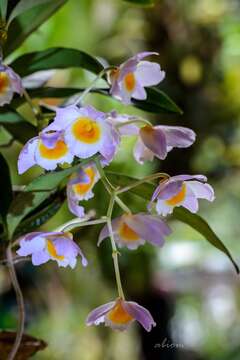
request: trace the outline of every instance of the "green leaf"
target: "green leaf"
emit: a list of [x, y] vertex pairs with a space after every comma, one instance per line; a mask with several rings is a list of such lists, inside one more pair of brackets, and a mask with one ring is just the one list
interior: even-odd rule
[[7, 9], [8, 5], [8, 0], [0, 0], [0, 6], [1, 16], [2, 20], [6, 20]]
[[18, 142], [24, 143], [30, 139], [31, 138], [37, 135], [37, 131], [35, 127], [26, 121], [19, 113], [14, 110], [9, 108], [9, 109], [0, 111], [0, 126], [4, 126], [7, 130], [13, 137], [14, 139], [20, 141]]
[[143, 101], [133, 99], [132, 101], [134, 105], [142, 110], [149, 112], [156, 113], [161, 113], [165, 112], [183, 114], [183, 112], [175, 103], [172, 99], [162, 91], [155, 87], [151, 87], [146, 89], [147, 93], [147, 100]]
[[[155, 88], [147, 88], [148, 97], [146, 100], [142, 101], [133, 100], [134, 106], [143, 110], [147, 112], [156, 113], [175, 113], [182, 114], [182, 112], [178, 106], [165, 94], [161, 91]], [[39, 87], [41, 88], [31, 89], [28, 90], [29, 95], [33, 98], [66, 98], [72, 96], [77, 93], [84, 91], [86, 89], [80, 88], [65, 88], [43, 87]], [[110, 96], [108, 89], [104, 88], [95, 88], [91, 90], [92, 93], [96, 93], [107, 96]], [[18, 106], [25, 99], [18, 98], [13, 101], [14, 106]]]
[[51, 1], [53, 0], [20, 0], [14, 8], [9, 17], [8, 21], [8, 25], [17, 17], [28, 10], [38, 5], [40, 5]]
[[14, 61], [10, 66], [21, 76], [25, 76], [41, 70], [58, 69], [63, 69], [73, 67], [78, 67], [83, 69], [88, 70], [94, 73], [99, 73], [103, 68], [99, 61], [95, 58], [82, 51], [76, 49], [66, 48], [56, 47], [58, 48], [52, 48], [42, 51], [29, 53], [21, 56]]
[[11, 237], [13, 235], [17, 227], [23, 218], [24, 218], [31, 212], [35, 209], [44, 201], [45, 201], [61, 182], [63, 180], [70, 175], [79, 168], [79, 164], [70, 168], [64, 170], [58, 171], [54, 171], [40, 176], [32, 181], [12, 202], [7, 218], [8, 228]]
[[49, 197], [50, 192], [45, 191], [47, 192], [35, 192], [37, 193], [29, 192], [22, 192], [15, 198], [10, 207], [8, 216], [7, 217], [7, 221], [10, 239], [12, 237], [17, 227], [23, 218], [27, 215], [37, 207], [45, 200]]
[[57, 171], [53, 171], [46, 174], [42, 175], [35, 179], [28, 185], [26, 186], [25, 191], [26, 192], [34, 192], [51, 191], [55, 189], [60, 183], [63, 180], [67, 177], [71, 175], [73, 172], [78, 170], [80, 165], [81, 164], [77, 164], [77, 165], [71, 167], [64, 170]]
[[36, 213], [20, 223], [15, 232], [15, 236], [17, 237], [23, 234], [25, 234], [34, 231], [45, 223], [52, 217], [56, 214], [62, 205], [63, 201], [63, 197], [58, 194], [56, 194], [55, 198], [49, 198], [48, 205]]
[[[239, 268], [228, 249], [226, 247], [204, 219], [200, 216], [192, 213], [188, 210], [182, 207], [180, 208], [175, 208], [173, 214], [171, 218], [175, 219], [187, 224], [197, 231], [210, 243], [215, 247], [221, 251], [229, 258], [233, 265], [237, 273], [239, 274]], [[152, 194], [156, 187], [153, 183], [145, 183], [130, 190], [130, 192], [148, 201], [150, 201]], [[122, 187], [130, 185], [139, 179], [135, 179], [125, 175], [113, 173], [109, 172], [108, 175], [109, 179], [115, 184]]]
[[12, 191], [11, 178], [8, 164], [3, 155], [0, 152], [0, 167], [1, 171], [0, 180], [1, 195], [0, 204], [0, 214], [3, 219], [5, 219], [13, 196]]
[[203, 218], [196, 214], [191, 213], [190, 211], [182, 207], [180, 208], [175, 208], [173, 213], [172, 218], [176, 219], [187, 224], [193, 228], [197, 231], [209, 242], [215, 247], [221, 251], [226, 254], [232, 263], [237, 273], [239, 274], [239, 268], [229, 251], [219, 238], [214, 232], [209, 225]]
[[126, 2], [137, 5], [144, 6], [154, 6], [155, 2], [157, 1], [155, 0], [123, 0]]
[[6, 43], [4, 46], [4, 53], [6, 57], [8, 55], [20, 46], [26, 38], [51, 16], [63, 5], [69, 0], [55, 0], [48, 3], [39, 5], [29, 10], [25, 13], [17, 17], [11, 24], [8, 31], [8, 38]]

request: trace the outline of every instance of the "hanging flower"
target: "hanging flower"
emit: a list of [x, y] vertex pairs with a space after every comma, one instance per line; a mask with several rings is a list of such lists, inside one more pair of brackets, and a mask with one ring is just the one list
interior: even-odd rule
[[63, 131], [44, 131], [45, 132], [41, 132], [38, 136], [31, 139], [27, 142], [21, 151], [18, 160], [18, 170], [19, 174], [23, 173], [33, 166], [38, 165], [47, 170], [54, 170], [58, 164], [69, 163], [73, 162], [73, 155], [70, 151], [64, 139]]
[[171, 126], [166, 126], [160, 125], [154, 126], [146, 125], [139, 130], [139, 137], [136, 143], [134, 150], [134, 156], [137, 161], [142, 164], [147, 160], [152, 161], [155, 156], [162, 160], [166, 158], [168, 153], [175, 147], [180, 148], [184, 148], [188, 147], [192, 145], [196, 138], [196, 134], [190, 129], [185, 127]]
[[82, 259], [82, 265], [85, 266], [87, 265], [87, 260], [84, 256], [79, 246], [73, 241], [71, 233], [57, 232], [33, 232], [23, 236], [19, 239], [20, 247], [16, 254], [23, 256], [32, 256], [32, 261], [33, 265], [40, 265], [49, 261], [50, 260], [55, 260], [60, 267], [65, 267], [69, 266], [73, 269], [76, 265], [78, 255], [80, 255]]
[[155, 156], [162, 160], [164, 160], [169, 152], [175, 147], [184, 148], [191, 146], [196, 139], [196, 135], [194, 131], [186, 127], [170, 126], [158, 125], [156, 126], [146, 125], [140, 128], [136, 123], [132, 123], [133, 117], [136, 122], [136, 117], [124, 114], [119, 114], [114, 111], [108, 114], [110, 120], [121, 135], [134, 135], [139, 136], [133, 151], [135, 159], [141, 164], [148, 160], [152, 161]]
[[182, 206], [186, 208], [193, 213], [196, 213], [198, 210], [198, 199], [205, 199], [209, 201], [213, 201], [215, 199], [214, 195], [214, 191], [212, 187], [207, 183], [207, 178], [202, 175], [197, 175], [193, 176], [189, 175], [179, 175], [177, 176], [171, 177], [167, 180], [160, 183], [156, 189], [152, 197], [152, 203], [157, 199], [156, 208], [158, 214], [165, 216], [173, 212], [174, 207], [178, 206]]
[[94, 325], [98, 325], [101, 323], [105, 323], [105, 326], [108, 326], [115, 330], [119, 330], [122, 331], [127, 329], [132, 322], [136, 320], [143, 326], [146, 331], [150, 332], [152, 328], [156, 325], [149, 311], [135, 302], [127, 301], [119, 298], [115, 301], [113, 301], [98, 307], [91, 312], [88, 316], [86, 322], [87, 326]]
[[[112, 223], [114, 238], [116, 242], [119, 247], [125, 246], [131, 249], [135, 249], [139, 247], [137, 246], [143, 245], [146, 241], [153, 245], [162, 247], [164, 243], [164, 237], [170, 234], [171, 230], [165, 222], [157, 216], [154, 216], [146, 214], [126, 214], [114, 219]], [[100, 233], [99, 237], [98, 246], [105, 238], [109, 237], [109, 231], [107, 225], [105, 225]]]
[[8, 66], [1, 64], [0, 65], [0, 106], [2, 106], [5, 104], [9, 104], [11, 101], [15, 92], [19, 94], [22, 95], [23, 91], [22, 83], [21, 79], [13, 70], [13, 69]]
[[64, 138], [70, 149], [72, 154], [80, 158], [88, 158], [99, 152], [106, 161], [110, 162], [115, 154], [119, 141], [119, 135], [112, 125], [107, 119], [107, 115], [104, 113], [97, 110], [90, 106], [79, 108], [76, 106], [68, 106], [64, 108], [58, 108], [56, 111], [56, 116], [54, 121], [45, 130], [47, 131], [52, 130], [59, 131], [64, 130]]
[[110, 93], [125, 104], [131, 104], [131, 98], [140, 100], [144, 100], [148, 97], [144, 88], [151, 86], [156, 85], [162, 81], [165, 76], [165, 72], [161, 70], [160, 65], [156, 63], [147, 61], [141, 61], [146, 57], [152, 55], [159, 55], [155, 52], [142, 52], [132, 57], [122, 64], [116, 69], [112, 70], [109, 75], [109, 81], [111, 85]]
[[95, 165], [91, 163], [85, 166], [80, 169], [78, 173], [74, 174], [70, 179], [67, 185], [67, 197], [69, 210], [75, 215], [79, 217], [84, 217], [84, 208], [79, 205], [79, 201], [88, 200], [94, 196], [92, 190], [94, 186], [100, 177]]

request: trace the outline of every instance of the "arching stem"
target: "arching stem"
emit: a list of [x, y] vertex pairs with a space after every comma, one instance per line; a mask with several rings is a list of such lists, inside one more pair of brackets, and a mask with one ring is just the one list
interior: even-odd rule
[[14, 290], [15, 290], [18, 308], [18, 312], [19, 316], [18, 323], [17, 332], [14, 344], [9, 355], [8, 356], [7, 360], [14, 360], [17, 353], [21, 344], [21, 342], [24, 331], [25, 316], [24, 303], [23, 295], [19, 284], [18, 281], [13, 261], [11, 246], [11, 244], [10, 244], [7, 249], [6, 254], [8, 262], [9, 273]]

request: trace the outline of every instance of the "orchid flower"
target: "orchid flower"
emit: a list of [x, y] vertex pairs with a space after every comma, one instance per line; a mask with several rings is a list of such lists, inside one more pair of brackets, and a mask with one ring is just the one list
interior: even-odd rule
[[[153, 245], [162, 247], [164, 243], [164, 237], [169, 235], [171, 231], [167, 224], [161, 219], [157, 216], [153, 216], [148, 214], [125, 214], [121, 216], [112, 220], [112, 225], [114, 237], [116, 242], [119, 247], [125, 246], [131, 249], [135, 249], [144, 244], [146, 241]], [[109, 236], [109, 231], [107, 225], [105, 225], [100, 233], [99, 237], [98, 246], [106, 238]]]
[[99, 152], [106, 161], [110, 161], [113, 159], [119, 143], [119, 135], [111, 123], [107, 120], [107, 116], [105, 113], [98, 111], [91, 106], [88, 106], [80, 108], [76, 106], [72, 105], [64, 108], [58, 108], [56, 111], [56, 116], [54, 120], [44, 131], [64, 131], [64, 138], [72, 154], [80, 158], [88, 158]]
[[154, 192], [152, 198], [151, 202], [157, 200], [156, 205], [156, 209], [159, 214], [165, 216], [173, 212], [174, 207], [182, 206], [186, 208], [193, 213], [196, 213], [198, 210], [198, 199], [205, 199], [209, 201], [213, 201], [215, 199], [214, 195], [214, 191], [211, 185], [207, 184], [207, 178], [202, 175], [177, 175], [179, 176], [170, 177], [168, 180], [161, 182]]
[[32, 256], [32, 261], [33, 265], [40, 265], [45, 263], [51, 260], [55, 260], [60, 267], [65, 267], [69, 266], [73, 269], [76, 265], [78, 255], [80, 255], [82, 259], [82, 265], [86, 266], [88, 262], [87, 261], [80, 248], [74, 241], [71, 233], [57, 232], [33, 232], [23, 236], [19, 240], [20, 247], [17, 251], [17, 254], [21, 256]]
[[131, 323], [135, 320], [139, 322], [143, 326], [146, 331], [150, 332], [152, 328], [156, 325], [149, 311], [135, 302], [127, 301], [119, 298], [116, 300], [108, 303], [98, 307], [91, 312], [88, 316], [86, 322], [87, 325], [98, 325], [101, 323], [105, 323], [105, 325], [110, 327], [115, 330], [119, 330], [122, 331], [127, 329]]
[[10, 103], [13, 97], [14, 93], [18, 93], [18, 94], [22, 95], [23, 91], [22, 81], [20, 77], [13, 70], [13, 69], [8, 66], [1, 64], [0, 65], [0, 106], [2, 106]]
[[79, 201], [88, 200], [94, 196], [92, 190], [94, 186], [100, 177], [95, 165], [92, 163], [84, 166], [80, 169], [78, 173], [72, 175], [67, 185], [67, 197], [69, 210], [75, 215], [79, 217], [84, 217], [84, 210], [83, 206], [79, 205]]
[[19, 174], [23, 173], [33, 166], [38, 165], [47, 170], [54, 170], [58, 164], [68, 163], [72, 162], [74, 157], [66, 143], [64, 139], [63, 131], [59, 130], [60, 131], [47, 131], [42, 132], [37, 136], [29, 140], [25, 145], [21, 151], [19, 155], [18, 162], [18, 170]]
[[160, 65], [156, 63], [147, 61], [141, 61], [146, 57], [152, 55], [159, 55], [155, 52], [142, 52], [132, 57], [115, 69], [110, 72], [109, 77], [109, 81], [111, 85], [110, 93], [125, 104], [131, 104], [131, 98], [140, 100], [144, 100], [148, 97], [144, 88], [151, 86], [156, 85], [162, 81], [165, 76], [165, 72], [161, 70]]

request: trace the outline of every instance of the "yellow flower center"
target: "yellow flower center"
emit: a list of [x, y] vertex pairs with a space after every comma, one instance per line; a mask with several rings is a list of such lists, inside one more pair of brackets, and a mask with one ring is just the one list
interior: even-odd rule
[[76, 194], [83, 195], [89, 191], [92, 187], [94, 182], [95, 177], [95, 173], [93, 168], [91, 167], [87, 167], [89, 168], [84, 169], [84, 171], [89, 178], [89, 182], [87, 183], [81, 183], [73, 185], [73, 190]]
[[122, 222], [122, 224], [120, 226], [119, 233], [120, 237], [121, 237], [129, 241], [135, 241], [139, 240], [139, 237], [137, 233], [133, 230], [124, 222]]
[[72, 127], [72, 131], [76, 139], [82, 142], [89, 144], [96, 143], [100, 138], [101, 134], [101, 130], [99, 124], [90, 118], [88, 117], [79, 117], [73, 125]]
[[134, 73], [128, 73], [124, 78], [124, 83], [127, 90], [128, 91], [130, 92], [134, 90], [136, 84], [136, 80], [135, 79]]
[[40, 141], [39, 147], [39, 151], [42, 157], [51, 160], [56, 160], [61, 158], [67, 154], [68, 150], [67, 146], [63, 140], [58, 140], [56, 143], [54, 148], [49, 148], [44, 145], [42, 141]]
[[134, 318], [126, 312], [123, 307], [121, 303], [121, 301], [117, 301], [113, 309], [108, 312], [107, 316], [110, 321], [117, 324], [126, 324], [132, 320]]
[[57, 251], [52, 241], [51, 240], [47, 240], [47, 250], [51, 257], [53, 257], [55, 259], [60, 260], [64, 260], [64, 256], [61, 256], [57, 254]]
[[183, 183], [181, 190], [176, 195], [171, 198], [167, 200], [166, 199], [166, 204], [172, 206], [174, 206], [180, 203], [184, 200], [186, 193], [186, 184]]
[[8, 76], [7, 73], [3, 72], [0, 72], [0, 94], [4, 94], [6, 91], [9, 85], [10, 81]]

